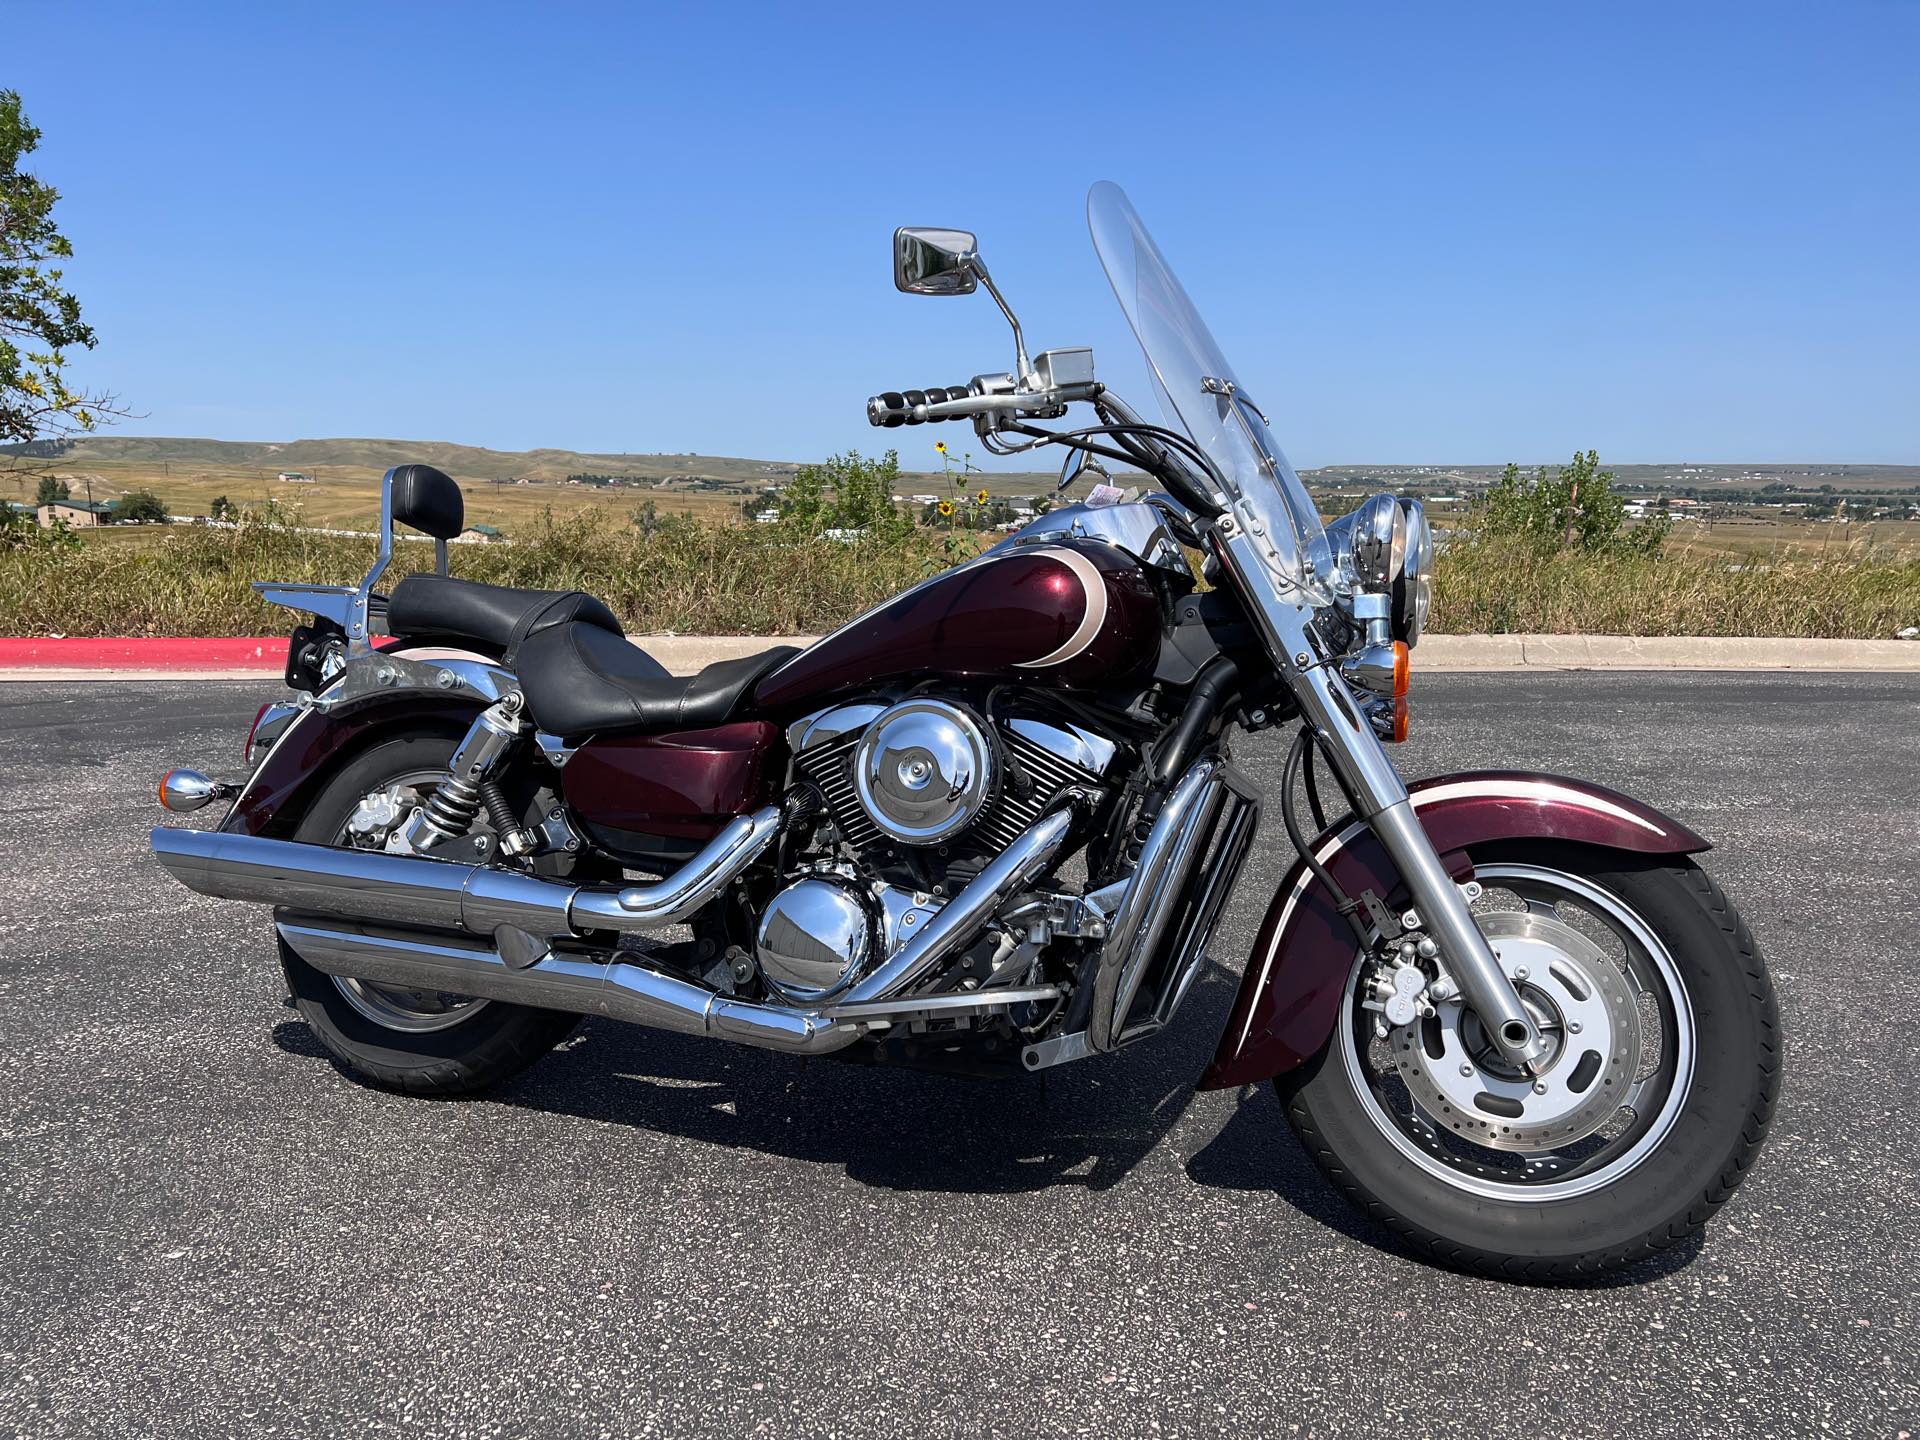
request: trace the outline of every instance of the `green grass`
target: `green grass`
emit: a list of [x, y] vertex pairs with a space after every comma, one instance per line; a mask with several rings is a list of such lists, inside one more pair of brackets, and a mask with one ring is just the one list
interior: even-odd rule
[[[1676, 547], [1654, 557], [1537, 554], [1517, 545], [1456, 540], [1442, 551], [1435, 583], [1435, 631], [1884, 638], [1920, 621], [1920, 560], [1909, 551], [1845, 546], [1814, 554], [1785, 549], [1736, 557]], [[776, 527], [671, 522], [649, 537], [600, 513], [541, 514], [517, 531], [512, 546], [455, 546], [454, 574], [500, 584], [587, 591], [602, 597], [636, 633], [787, 634], [822, 632], [979, 549], [981, 537], [916, 530], [900, 539], [846, 544], [795, 537]], [[255, 579], [350, 584], [371, 563], [371, 543], [258, 522], [233, 531], [191, 526], [144, 527], [113, 544], [94, 539], [71, 549], [0, 549], [0, 635], [247, 635], [285, 630], [291, 617], [251, 594]], [[431, 545], [402, 544], [389, 580], [431, 564]]]

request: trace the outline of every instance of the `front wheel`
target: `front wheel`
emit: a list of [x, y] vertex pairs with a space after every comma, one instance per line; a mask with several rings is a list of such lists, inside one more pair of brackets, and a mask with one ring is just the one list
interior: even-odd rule
[[1516, 1072], [1460, 1002], [1440, 1000], [1431, 1015], [1390, 1030], [1361, 1001], [1370, 960], [1357, 958], [1334, 1037], [1311, 1064], [1276, 1081], [1294, 1130], [1322, 1168], [1357, 1204], [1417, 1248], [1446, 1264], [1514, 1279], [1587, 1277], [1647, 1258], [1697, 1232], [1737, 1186], [1760, 1148], [1774, 1106], [1782, 1056], [1777, 1011], [1763, 962], [1744, 923], [1711, 879], [1689, 860], [1642, 863], [1614, 852], [1537, 843], [1483, 847], [1471, 854], [1481, 892], [1475, 915], [1553, 1050], [1538, 1074]]

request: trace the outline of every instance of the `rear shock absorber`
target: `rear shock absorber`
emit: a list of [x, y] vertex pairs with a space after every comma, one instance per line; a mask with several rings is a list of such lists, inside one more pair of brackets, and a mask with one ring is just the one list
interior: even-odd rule
[[418, 853], [466, 835], [486, 798], [483, 789], [490, 772], [520, 736], [523, 698], [518, 691], [511, 691], [478, 715], [449, 762], [448, 774], [406, 824], [402, 834], [408, 847]]
[[490, 819], [499, 837], [502, 853], [516, 858], [527, 853], [533, 848], [533, 837], [520, 823], [499, 781], [494, 778], [487, 778], [480, 783], [480, 793]]

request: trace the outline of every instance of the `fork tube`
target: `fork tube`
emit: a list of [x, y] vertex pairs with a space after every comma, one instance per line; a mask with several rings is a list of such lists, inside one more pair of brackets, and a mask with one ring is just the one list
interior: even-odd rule
[[1504, 1055], [1517, 1064], [1530, 1067], [1549, 1049], [1418, 821], [1402, 780], [1333, 664], [1326, 660], [1311, 629], [1312, 608], [1280, 589], [1254, 543], [1230, 518], [1214, 528], [1212, 538], [1229, 573], [1235, 578], [1303, 715], [1326, 742], [1327, 751], [1358, 808], [1404, 879], [1423, 925], [1433, 937], [1466, 999]]

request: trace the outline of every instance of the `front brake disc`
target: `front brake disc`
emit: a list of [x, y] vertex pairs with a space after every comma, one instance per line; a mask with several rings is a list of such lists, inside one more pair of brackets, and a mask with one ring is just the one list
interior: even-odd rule
[[1427, 1122], [1438, 1134], [1453, 1133], [1487, 1148], [1526, 1153], [1561, 1149], [1595, 1132], [1616, 1113], [1638, 1070], [1643, 1043], [1637, 999], [1623, 972], [1597, 945], [1565, 922], [1538, 912], [1499, 912], [1476, 917], [1541, 1032], [1555, 1043], [1547, 1064], [1539, 1074], [1525, 1074], [1507, 1065], [1472, 1013], [1456, 998], [1438, 1004], [1435, 1015], [1395, 1028], [1388, 1038], [1395, 1067]]

